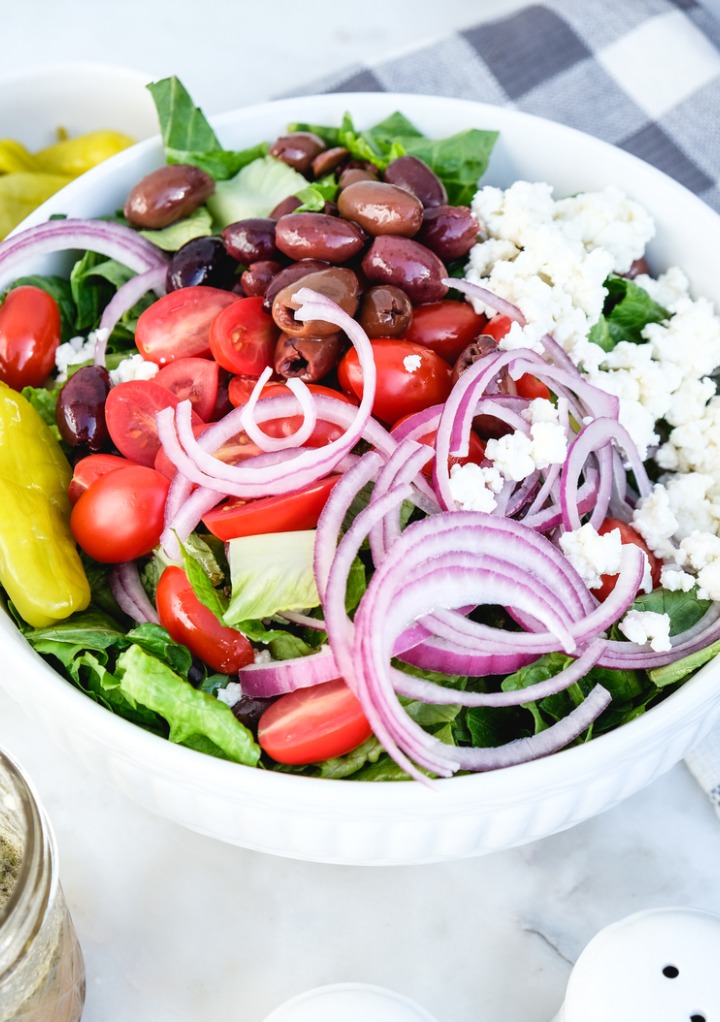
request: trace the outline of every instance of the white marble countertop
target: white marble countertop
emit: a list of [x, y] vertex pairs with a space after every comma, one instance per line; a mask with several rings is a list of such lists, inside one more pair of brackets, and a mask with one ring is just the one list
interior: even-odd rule
[[[57, 834], [63, 884], [87, 962], [88, 994], [84, 1022], [259, 1022], [284, 999], [320, 984], [354, 980], [388, 986], [417, 1000], [443, 1022], [549, 1022], [560, 1006], [572, 963], [593, 935], [610, 922], [646, 907], [679, 905], [720, 912], [720, 822], [683, 764], [619, 807], [572, 830], [513, 851], [455, 863], [399, 868], [350, 868], [283, 860], [227, 846], [150, 815], [60, 752], [0, 690], [0, 742], [24, 764], [40, 792]], [[88, 0], [64, 3], [30, 0], [3, 12], [3, 68], [68, 59], [97, 59], [146, 69], [155, 77], [176, 72], [209, 113], [267, 98], [350, 64], [392, 54], [403, 47], [520, 6], [517, 0], [457, 0], [445, 5], [420, 0], [364, 0], [362, 22], [345, 6], [278, 0], [272, 5], [229, 5], [223, 0], [168, 5], [157, 0], [125, 0], [110, 28], [106, 7]]]

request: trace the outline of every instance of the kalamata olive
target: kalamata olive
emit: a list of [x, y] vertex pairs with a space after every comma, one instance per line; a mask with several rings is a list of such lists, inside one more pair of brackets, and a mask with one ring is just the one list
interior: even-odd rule
[[275, 259], [277, 255], [275, 244], [275, 231], [276, 223], [275, 219], [268, 217], [254, 217], [235, 222], [226, 226], [222, 232], [222, 238], [228, 253], [241, 263], [248, 265], [257, 261]]
[[376, 181], [359, 181], [346, 187], [340, 192], [337, 200], [340, 215], [346, 219], [355, 221], [371, 235], [395, 235], [403, 237], [413, 237], [422, 225], [423, 208], [419, 199], [409, 192], [392, 184]]
[[313, 161], [326, 147], [322, 139], [313, 133], [298, 131], [279, 137], [271, 146], [269, 151], [271, 155], [281, 160], [301, 173], [305, 173], [311, 168]]
[[302, 203], [298, 196], [293, 195], [287, 197], [279, 202], [275, 208], [271, 211], [269, 215], [271, 219], [277, 220], [282, 216], [292, 212], [298, 208]]
[[300, 321], [295, 319], [294, 312], [300, 306], [294, 297], [301, 288], [307, 287], [331, 299], [350, 316], [354, 316], [358, 306], [357, 287], [357, 277], [351, 270], [339, 267], [331, 267], [303, 277], [279, 291], [274, 298], [272, 306], [272, 316], [277, 326], [285, 333], [294, 337], [315, 337], [328, 335], [337, 331], [337, 325], [320, 320]]
[[391, 285], [379, 285], [369, 289], [363, 298], [358, 319], [361, 325], [370, 338], [389, 337], [402, 337], [412, 322], [412, 305], [407, 295], [398, 287]]
[[293, 263], [279, 271], [269, 284], [264, 296], [263, 308], [266, 312], [270, 312], [274, 298], [280, 290], [311, 273], [329, 268], [329, 263], [320, 260], [308, 259]]
[[452, 377], [453, 383], [457, 382], [460, 376], [472, 365], [487, 355], [492, 353], [496, 353], [498, 349], [497, 341], [489, 335], [485, 334], [481, 334], [471, 342], [461, 353], [454, 364]]
[[448, 287], [442, 282], [448, 273], [441, 260], [425, 246], [412, 239], [390, 235], [384, 235], [375, 238], [362, 260], [362, 268], [367, 278], [371, 283], [395, 285], [403, 290], [415, 305], [439, 300], [447, 293]]
[[366, 236], [359, 226], [346, 220], [323, 213], [313, 212], [290, 213], [277, 220], [275, 243], [278, 249], [287, 256], [295, 260], [306, 259], [318, 259], [335, 264], [344, 262], [359, 254], [366, 242]]
[[179, 249], [171, 258], [166, 275], [166, 289], [170, 291], [189, 286], [205, 285], [228, 290], [232, 289], [237, 279], [238, 263], [227, 252], [222, 240], [217, 237], [200, 237], [189, 241]]
[[236, 718], [255, 735], [257, 735], [257, 729], [260, 718], [265, 709], [276, 699], [272, 698], [264, 698], [242, 695], [238, 701], [232, 706], [232, 711]]
[[105, 418], [105, 402], [111, 387], [110, 375], [103, 366], [90, 365], [76, 370], [63, 386], [58, 396], [56, 408], [56, 422], [62, 438], [72, 447], [81, 447], [91, 452], [97, 452], [107, 445], [109, 438]]
[[312, 169], [313, 177], [317, 179], [325, 176], [334, 172], [346, 161], [349, 156], [349, 150], [341, 146], [337, 146], [325, 150], [316, 156], [312, 163]]
[[444, 185], [434, 172], [424, 161], [413, 155], [404, 155], [390, 162], [386, 168], [383, 175], [384, 180], [410, 191], [418, 197], [424, 207], [431, 207], [447, 204], [447, 193]]
[[621, 276], [632, 279], [639, 275], [649, 274], [650, 270], [647, 262], [645, 258], [642, 257], [633, 261], [627, 271]]
[[160, 229], [191, 214], [211, 196], [215, 189], [215, 181], [200, 168], [187, 164], [168, 164], [146, 175], [130, 191], [124, 207], [124, 216], [134, 226], [145, 229]]
[[343, 343], [341, 334], [336, 332], [319, 336], [290, 336], [281, 333], [276, 345], [274, 363], [275, 372], [285, 378], [296, 377], [307, 383], [317, 382], [327, 376], [337, 365], [343, 352]]
[[439, 256], [445, 263], [464, 258], [475, 243], [480, 229], [478, 222], [469, 207], [442, 205], [425, 209], [421, 226], [416, 238]]
[[342, 190], [351, 185], [361, 181], [374, 181], [378, 180], [377, 172], [373, 169], [369, 169], [362, 167], [353, 167], [346, 167], [341, 173], [338, 180], [338, 187]]
[[241, 274], [240, 281], [245, 296], [264, 296], [271, 281], [283, 268], [282, 264], [273, 260], [262, 260], [250, 264], [245, 271]]

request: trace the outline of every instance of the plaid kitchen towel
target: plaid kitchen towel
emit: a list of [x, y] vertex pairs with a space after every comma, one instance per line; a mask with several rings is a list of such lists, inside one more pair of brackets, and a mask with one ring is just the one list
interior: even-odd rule
[[[511, 107], [555, 120], [600, 137], [661, 168], [720, 212], [720, 23], [709, 9], [720, 0], [703, 0], [707, 7], [692, 0], [545, 0], [493, 21], [484, 22], [412, 50], [381, 58], [371, 66], [352, 68], [341, 74], [314, 82], [302, 92], [398, 91], [459, 97]], [[720, 815], [720, 731], [719, 726], [685, 761]]]
[[427, 45], [380, 59], [372, 66], [350, 68], [341, 74], [310, 83], [303, 92], [399, 91], [459, 97], [512, 107], [556, 120], [600, 137], [661, 168], [720, 211], [720, 21], [694, 0], [547, 0], [542, 4], [528, 6], [504, 18], [475, 25]]

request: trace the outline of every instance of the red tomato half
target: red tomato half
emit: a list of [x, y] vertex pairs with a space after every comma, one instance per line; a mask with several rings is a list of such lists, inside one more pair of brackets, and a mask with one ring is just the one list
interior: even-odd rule
[[[177, 407], [180, 399], [170, 390], [151, 380], [134, 380], [120, 383], [111, 388], [105, 403], [106, 425], [113, 443], [121, 453], [136, 463], [152, 467], [160, 444], [156, 420], [157, 413], [164, 408]], [[194, 422], [201, 422], [200, 418], [194, 415]]]
[[203, 523], [213, 535], [224, 541], [244, 536], [313, 529], [316, 525], [330, 493], [340, 476], [335, 474], [294, 492], [252, 500], [232, 499], [203, 515]]
[[[524, 374], [515, 383], [516, 390], [518, 395], [528, 400], [539, 398], [550, 399], [550, 391], [546, 385], [531, 374]], [[487, 322], [482, 332], [493, 337], [498, 341], [506, 335], [512, 326], [512, 321], [509, 317], [500, 315], [494, 317]]]
[[234, 373], [257, 377], [268, 367], [273, 365], [275, 347], [280, 331], [271, 316], [263, 310], [263, 297], [241, 297], [218, 314], [211, 324], [209, 336], [210, 349], [215, 360], [225, 369]]
[[211, 359], [193, 357], [178, 359], [163, 367], [153, 378], [153, 382], [171, 391], [180, 400], [189, 399], [197, 415], [205, 422], [210, 421], [214, 412], [218, 395], [220, 366]]
[[19, 391], [26, 386], [40, 387], [55, 366], [55, 354], [60, 341], [61, 329], [59, 308], [54, 298], [43, 289], [30, 285], [22, 285], [10, 291], [0, 305], [0, 378], [12, 388]]
[[222, 310], [240, 299], [237, 294], [205, 285], [194, 285], [172, 291], [160, 298], [141, 314], [138, 320], [135, 338], [136, 346], [144, 358], [161, 366], [180, 358], [210, 355], [209, 335], [211, 323]]
[[485, 316], [476, 313], [469, 302], [446, 299], [440, 301], [414, 307], [411, 325], [404, 335], [404, 339], [430, 348], [440, 355], [450, 364], [454, 364], [461, 353], [476, 337], [483, 333], [487, 320]]
[[307, 688], [299, 689], [280, 697], [263, 712], [258, 725], [258, 741], [262, 749], [277, 762], [289, 764], [309, 764], [348, 753], [370, 737], [372, 732], [359, 701], [343, 680], [339, 679]]
[[71, 503], [74, 504], [83, 492], [99, 477], [117, 469], [130, 466], [134, 463], [123, 457], [116, 455], [104, 453], [95, 453], [80, 459], [75, 465], [73, 471], [73, 476], [69, 485], [68, 494]]
[[[400, 339], [375, 339], [371, 341], [377, 371], [376, 393], [372, 411], [375, 417], [389, 425], [408, 415], [445, 401], [452, 390], [451, 367], [440, 355], [424, 346]], [[338, 367], [338, 377], [341, 387], [349, 394], [361, 399], [363, 391], [363, 376], [356, 350], [352, 348], [345, 354]]]
[[161, 623], [167, 630], [174, 641], [187, 647], [193, 655], [207, 664], [214, 670], [222, 673], [233, 674], [254, 660], [254, 650], [245, 635], [233, 628], [223, 625], [216, 615], [198, 599], [184, 571], [178, 566], [169, 566], [162, 573], [156, 589], [156, 604]]
[[[615, 529], [620, 530], [621, 543], [637, 546], [644, 551], [648, 558], [650, 566], [653, 588], [659, 587], [662, 563], [649, 549], [640, 534], [629, 524], [621, 520], [613, 518], [607, 518], [598, 529], [599, 535], [604, 535]], [[602, 603], [613, 590], [617, 581], [618, 575], [602, 575], [602, 586], [591, 591]]]
[[151, 552], [158, 543], [164, 526], [164, 511], [170, 481], [153, 469], [140, 465], [131, 465], [99, 476], [78, 499], [71, 512], [70, 525], [76, 541], [89, 556], [102, 563], [119, 563], [136, 559]]

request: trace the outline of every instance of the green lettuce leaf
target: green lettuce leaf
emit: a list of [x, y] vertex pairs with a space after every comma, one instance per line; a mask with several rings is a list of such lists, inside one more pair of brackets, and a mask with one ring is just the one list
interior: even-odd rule
[[188, 216], [164, 228], [155, 230], [142, 230], [138, 232], [158, 247], [165, 251], [174, 252], [188, 242], [200, 237], [210, 236], [212, 232], [212, 217], [207, 207], [201, 206]]
[[663, 307], [653, 300], [647, 292], [633, 281], [626, 278], [611, 276], [604, 282], [608, 293], [604, 305], [603, 314], [590, 331], [588, 338], [606, 351], [610, 351], [621, 341], [636, 343], [643, 343], [642, 331], [648, 324], [661, 322], [667, 319], [670, 314]]
[[132, 645], [118, 657], [116, 672], [121, 692], [130, 703], [146, 707], [163, 717], [170, 726], [169, 737], [171, 741], [189, 745], [207, 753], [219, 750], [216, 754], [235, 762], [254, 767], [260, 760], [260, 750], [249, 731], [240, 723], [226, 704], [198, 689], [194, 688], [166, 665], [136, 645]]
[[236, 538], [229, 541], [228, 552], [231, 580], [231, 598], [223, 619], [226, 624], [239, 628], [241, 622], [270, 617], [285, 610], [302, 610], [318, 606], [320, 601], [315, 582], [313, 567], [315, 530], [298, 531]]
[[207, 207], [212, 215], [215, 229], [219, 231], [229, 224], [251, 217], [267, 217], [278, 203], [306, 188], [308, 183], [304, 177], [288, 165], [272, 156], [267, 155], [248, 163], [232, 178], [217, 182], [215, 191], [207, 201]]

